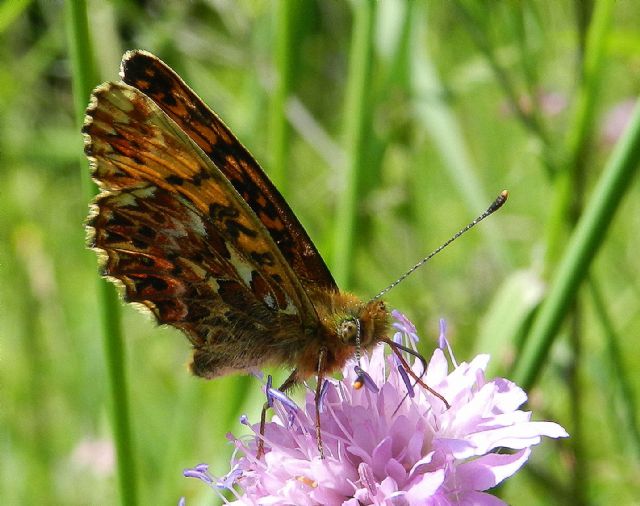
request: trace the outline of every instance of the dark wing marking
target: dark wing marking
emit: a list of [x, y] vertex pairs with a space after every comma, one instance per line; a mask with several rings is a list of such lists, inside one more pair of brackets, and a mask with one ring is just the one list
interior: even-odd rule
[[273, 240], [302, 283], [337, 291], [337, 286], [329, 270], [306, 232], [284, 199], [248, 151], [218, 117], [184, 82], [173, 70], [152, 54], [144, 51], [128, 51], [122, 59], [121, 76], [124, 82], [138, 89], [151, 98], [204, 152], [227, 178], [268, 230]]

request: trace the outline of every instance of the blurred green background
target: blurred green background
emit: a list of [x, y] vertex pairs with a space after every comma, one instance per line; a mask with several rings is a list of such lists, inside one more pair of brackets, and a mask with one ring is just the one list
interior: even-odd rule
[[[458, 360], [490, 351], [494, 374], [506, 375], [528, 386], [534, 418], [556, 420], [572, 434], [570, 440], [542, 442], [526, 468], [498, 492], [510, 504], [636, 504], [640, 495], [640, 442], [638, 422], [640, 306], [639, 275], [640, 188], [632, 179], [638, 160], [637, 130], [615, 151], [640, 87], [640, 9], [635, 1], [353, 1], [106, 1], [82, 2], [6, 0], [0, 4], [0, 404], [2, 469], [0, 496], [3, 504], [174, 504], [184, 495], [188, 504], [217, 504], [216, 496], [200, 482], [183, 478], [181, 469], [205, 461], [217, 475], [226, 473], [231, 450], [224, 433], [247, 433], [237, 420], [245, 412], [256, 422], [261, 402], [260, 383], [253, 378], [231, 377], [205, 383], [188, 375], [189, 346], [177, 330], [157, 327], [151, 318], [121, 304], [125, 360], [106, 353], [101, 293], [94, 253], [85, 249], [84, 221], [91, 193], [77, 112], [88, 103], [87, 87], [116, 78], [121, 55], [126, 49], [145, 48], [168, 62], [225, 121], [272, 176], [343, 286], [366, 298], [375, 294], [480, 212], [505, 187], [511, 191], [507, 206], [388, 294], [387, 300], [417, 323], [425, 355], [433, 348], [440, 318], [445, 318]], [[130, 442], [118, 435], [119, 450], [131, 453], [120, 473], [127, 478], [121, 487], [115, 460], [114, 413], [127, 414], [122, 395], [113, 401], [108, 371], [123, 367], [129, 407]], [[82, 21], [88, 19], [87, 42]]]

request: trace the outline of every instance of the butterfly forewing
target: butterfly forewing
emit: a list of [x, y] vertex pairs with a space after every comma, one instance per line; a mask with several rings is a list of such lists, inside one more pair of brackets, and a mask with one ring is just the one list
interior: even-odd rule
[[155, 56], [143, 51], [129, 51], [122, 60], [121, 75], [124, 82], [140, 90], [154, 101], [200, 148], [220, 170], [241, 196], [269, 232], [274, 242], [303, 285], [338, 291], [330, 272], [304, 229], [284, 199], [251, 155], [217, 116], [184, 82], [175, 72]]
[[[127, 299], [149, 307], [159, 320], [185, 330], [196, 347], [194, 372], [204, 368], [204, 375], [219, 375], [230, 369], [243, 369], [259, 364], [266, 354], [264, 347], [277, 347], [285, 329], [287, 339], [296, 336], [304, 337], [304, 329], [316, 327], [317, 315], [303, 287], [262, 223], [212, 161], [152, 100], [135, 88], [121, 83], [106, 83], [94, 91], [85, 122], [86, 150], [93, 167], [93, 177], [101, 188], [89, 226], [94, 232], [92, 246], [106, 254], [105, 275], [120, 280], [125, 286]], [[206, 348], [205, 353], [198, 364], [198, 346]], [[237, 346], [228, 347], [230, 334]], [[214, 364], [220, 348], [221, 364]], [[257, 339], [259, 346], [248, 346]]]

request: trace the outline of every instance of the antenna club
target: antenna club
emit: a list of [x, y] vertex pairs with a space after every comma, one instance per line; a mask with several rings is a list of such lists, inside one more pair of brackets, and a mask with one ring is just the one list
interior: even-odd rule
[[503, 190], [502, 191], [491, 205], [487, 211], [488, 215], [496, 211], [503, 206], [506, 202], [508, 198], [509, 193], [507, 189]]

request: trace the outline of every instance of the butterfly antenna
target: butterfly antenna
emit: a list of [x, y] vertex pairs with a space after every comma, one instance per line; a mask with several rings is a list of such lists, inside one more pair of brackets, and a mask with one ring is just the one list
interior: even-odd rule
[[508, 196], [508, 190], [503, 190], [489, 207], [480, 215], [427, 256], [421, 260], [399, 278], [372, 298], [369, 302], [372, 302], [380, 298], [387, 293], [442, 250], [455, 240], [486, 218], [502, 207], [507, 200]]

